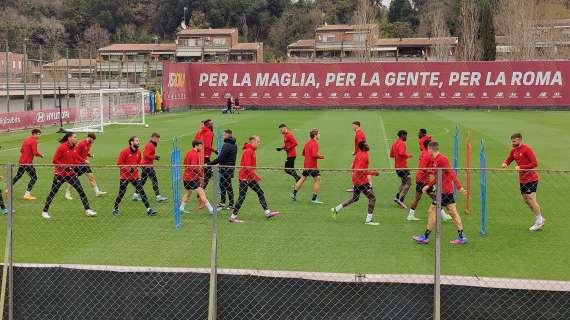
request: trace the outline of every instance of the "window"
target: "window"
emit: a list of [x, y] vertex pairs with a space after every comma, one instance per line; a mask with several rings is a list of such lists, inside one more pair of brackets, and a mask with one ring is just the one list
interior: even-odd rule
[[357, 34], [353, 34], [353, 39], [355, 42], [359, 42], [362, 43], [366, 42], [367, 38], [367, 34], [365, 33], [355, 33]]
[[334, 42], [336, 40], [336, 36], [333, 34], [326, 34], [324, 35], [323, 36], [323, 42]]
[[213, 41], [214, 45], [222, 46], [226, 44], [226, 39], [224, 38], [217, 37], [219, 38], [214, 38]]

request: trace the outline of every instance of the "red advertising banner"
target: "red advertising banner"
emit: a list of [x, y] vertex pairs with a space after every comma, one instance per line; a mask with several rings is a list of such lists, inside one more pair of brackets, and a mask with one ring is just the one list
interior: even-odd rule
[[[58, 109], [45, 109], [40, 111], [32, 111], [10, 112], [0, 114], [0, 131], [5, 131], [19, 129], [40, 127], [59, 124], [60, 113]], [[63, 108], [61, 114], [63, 123], [68, 123], [74, 120], [76, 116], [76, 108], [68, 108], [70, 109]]]
[[570, 93], [566, 80], [570, 75], [570, 61], [519, 61], [515, 62], [410, 62], [354, 63], [244, 64], [208, 64], [164, 63], [163, 101], [166, 108], [194, 105], [199, 106], [224, 106], [227, 96], [239, 97], [243, 106], [443, 106], [456, 107], [479, 106], [484, 107], [507, 106], [570, 106]]

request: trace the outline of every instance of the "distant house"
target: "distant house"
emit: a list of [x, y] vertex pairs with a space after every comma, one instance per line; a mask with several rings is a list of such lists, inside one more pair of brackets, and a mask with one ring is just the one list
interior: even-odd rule
[[25, 67], [24, 64], [27, 60], [26, 55], [22, 54], [10, 52], [0, 52], [0, 79], [5, 80], [8, 72], [11, 81], [16, 80], [21, 80], [23, 73]]
[[[89, 79], [94, 77], [97, 64], [97, 59], [73, 59], [62, 59], [43, 65], [43, 72], [44, 78], [63, 80], [65, 79], [65, 75], [67, 74], [69, 79], [77, 80], [78, 79]], [[39, 76], [39, 68], [36, 67], [34, 73]]]
[[226, 28], [224, 29], [189, 29], [183, 30], [177, 33], [176, 48], [176, 60], [180, 62], [216, 62], [221, 63], [225, 62], [238, 63], [242, 63], [263, 62], [263, 43], [239, 43], [237, 29], [233, 28]]

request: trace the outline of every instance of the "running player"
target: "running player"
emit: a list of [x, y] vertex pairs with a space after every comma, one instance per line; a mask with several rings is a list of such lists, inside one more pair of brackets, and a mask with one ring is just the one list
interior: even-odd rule
[[187, 203], [191, 195], [192, 191], [196, 191], [199, 198], [212, 215], [214, 213], [214, 209], [207, 199], [205, 192], [201, 185], [201, 180], [203, 171], [203, 163], [201, 157], [203, 150], [203, 146], [202, 142], [198, 140], [194, 140], [192, 143], [192, 149], [185, 155], [184, 162], [185, 167], [183, 177], [183, 181], [185, 192], [181, 200], [180, 211], [184, 213], [190, 213], [186, 209]]
[[366, 137], [364, 133], [361, 128], [361, 124], [360, 121], [355, 121], [353, 122], [352, 123], [352, 129], [353, 129], [355, 133], [354, 144], [354, 154], [352, 155], [356, 155], [360, 150], [359, 147], [359, 143], [362, 141], [366, 141]]
[[[75, 148], [77, 153], [79, 157], [81, 166], [76, 167], [78, 177], [84, 174], [87, 177], [90, 184], [94, 191], [96, 197], [100, 197], [108, 193], [104, 192], [99, 189], [94, 175], [90, 167], [88, 157], [93, 158], [94, 156], [90, 152], [92, 145], [96, 139], [96, 135], [93, 133], [89, 133], [85, 139], [79, 142]], [[64, 198], [68, 200], [73, 200], [71, 194], [71, 190], [72, 186], [68, 183]]]
[[[203, 145], [203, 149], [204, 163], [209, 163], [212, 153], [218, 153], [213, 147], [213, 128], [214, 122], [210, 119], [202, 121], [202, 126], [199, 131], [195, 135], [194, 140], [202, 141]], [[208, 167], [204, 169], [205, 173], [203, 178], [204, 180], [203, 188], [206, 189], [207, 186], [212, 175], [212, 169]]]
[[139, 149], [140, 144], [140, 140], [138, 136], [133, 136], [128, 139], [129, 146], [121, 151], [117, 160], [117, 165], [120, 166], [120, 173], [119, 190], [114, 205], [112, 213], [115, 217], [120, 215], [119, 208], [121, 202], [126, 192], [128, 185], [132, 184], [135, 189], [140, 196], [142, 201], [144, 204], [148, 216], [153, 216], [157, 214], [151, 207], [143, 187], [139, 178], [139, 174], [138, 167], [140, 166], [142, 159], [142, 155]]
[[[466, 195], [466, 191], [461, 185], [453, 169], [452, 169], [448, 158], [439, 152], [439, 144], [433, 141], [428, 144], [429, 152], [433, 159], [433, 169], [442, 169], [441, 194], [441, 206], [446, 208], [452, 219], [456, 227], [458, 235], [455, 240], [450, 241], [451, 244], [467, 244], [467, 239], [464, 235], [462, 222], [457, 210], [454, 193], [454, 186], [458, 189], [461, 194]], [[437, 202], [433, 201], [428, 211], [428, 221], [425, 233], [412, 238], [419, 244], [425, 244], [429, 243], [429, 236], [436, 224], [436, 218]], [[423, 188], [423, 193], [435, 193], [435, 185], [437, 182], [437, 177]]]
[[428, 149], [427, 148], [425, 142], [426, 141], [431, 141], [432, 139], [432, 138], [428, 133], [427, 135], [427, 130], [424, 128], [420, 128], [418, 134], [418, 139], [419, 147], [421, 152]]
[[256, 151], [262, 142], [258, 136], [252, 136], [248, 139], [248, 143], [244, 144], [243, 151], [240, 163], [239, 176], [239, 195], [238, 200], [232, 214], [229, 219], [230, 223], [242, 223], [245, 221], [238, 219], [238, 214], [244, 201], [245, 201], [248, 189], [251, 188], [258, 196], [259, 202], [263, 209], [266, 219], [270, 219], [280, 214], [279, 212], [270, 210], [267, 204], [264, 193], [258, 182], [262, 179], [256, 174]]
[[286, 173], [294, 178], [295, 182], [299, 181], [301, 178], [297, 173], [295, 169], [296, 152], [296, 148], [298, 143], [293, 133], [288, 130], [287, 124], [280, 124], [279, 129], [283, 137], [284, 141], [283, 146], [275, 148], [278, 152], [285, 151], [287, 156], [286, 161], [284, 166]]
[[38, 140], [41, 135], [42, 131], [38, 129], [34, 129], [31, 131], [31, 135], [23, 140], [20, 150], [19, 167], [16, 174], [12, 180], [12, 185], [15, 185], [18, 180], [22, 177], [24, 173], [28, 174], [30, 178], [28, 185], [23, 198], [26, 200], [35, 200], [36, 198], [31, 193], [34, 186], [38, 178], [35, 169], [33, 165], [33, 161], [34, 157], [38, 157], [43, 158], [43, 154], [38, 151]]
[[521, 133], [516, 133], [511, 136], [512, 149], [506, 160], [502, 164], [503, 168], [507, 168], [514, 160], [517, 164], [515, 168], [519, 174], [520, 190], [523, 200], [533, 213], [535, 216], [535, 223], [528, 229], [531, 231], [536, 231], [542, 229], [547, 220], [542, 216], [540, 206], [537, 200], [537, 192], [539, 179], [539, 175], [534, 169], [538, 167], [538, 161], [534, 152], [531, 147], [523, 143], [523, 138]]
[[50, 192], [46, 199], [42, 213], [42, 217], [45, 219], [50, 219], [49, 208], [61, 186], [65, 183], [69, 184], [78, 192], [85, 211], [85, 215], [89, 217], [96, 216], [96, 212], [91, 209], [89, 202], [77, 174], [77, 165], [83, 163], [76, 151], [77, 137], [75, 133], [67, 132], [59, 141], [60, 144], [54, 154], [52, 162], [56, 165], [54, 169], [54, 175]]
[[406, 168], [408, 168], [407, 159], [413, 157], [413, 155], [406, 152], [407, 131], [403, 130], [399, 130], [397, 134], [398, 138], [391, 146], [390, 157], [395, 159], [395, 167], [397, 176], [401, 179], [401, 183], [394, 199], [394, 202], [403, 209], [407, 208], [404, 202], [407, 194], [411, 186], [411, 180], [412, 182], [410, 171]]
[[[218, 157], [207, 165], [220, 165], [219, 171], [220, 175], [219, 184], [221, 196], [220, 202], [218, 205], [218, 210], [232, 210], [234, 206], [234, 193], [232, 183], [234, 176], [235, 167], [237, 155], [237, 151], [236, 140], [233, 136], [232, 130], [226, 129], [223, 134], [224, 143]], [[226, 207], [226, 196], [229, 202]]]
[[[156, 148], [160, 140], [160, 135], [154, 131], [151, 136], [151, 137], [148, 143], [147, 143], [143, 152], [141, 179], [141, 183], [144, 188], [146, 181], [150, 178], [155, 196], [156, 201], [160, 203], [168, 200], [168, 198], [161, 195], [160, 192], [157, 176], [154, 167], [154, 161], [160, 161], [160, 156], [156, 154]], [[139, 194], [135, 192], [132, 197], [132, 201], [137, 201], [141, 200]]]
[[380, 172], [368, 170], [369, 166], [369, 159], [368, 155], [369, 147], [366, 141], [362, 140], [358, 145], [359, 150], [356, 154], [352, 166], [353, 172], [352, 170], [353, 193], [352, 197], [346, 200], [342, 203], [331, 209], [334, 218], [339, 215], [342, 209], [355, 202], [359, 201], [361, 192], [368, 198], [368, 208], [365, 223], [367, 225], [379, 225], [379, 223], [373, 221], [373, 218], [376, 201], [376, 197], [374, 192], [370, 183], [370, 176], [378, 176]]
[[318, 197], [320, 190], [320, 173], [318, 169], [318, 161], [326, 158], [319, 153], [319, 148], [318, 141], [320, 138], [320, 133], [318, 129], [314, 128], [310, 132], [310, 139], [304, 146], [302, 153], [304, 157], [304, 170], [302, 173], [302, 177], [297, 182], [291, 195], [291, 200], [296, 201], [298, 192], [301, 188], [309, 175], [314, 179], [312, 201], [313, 204], [323, 204]]

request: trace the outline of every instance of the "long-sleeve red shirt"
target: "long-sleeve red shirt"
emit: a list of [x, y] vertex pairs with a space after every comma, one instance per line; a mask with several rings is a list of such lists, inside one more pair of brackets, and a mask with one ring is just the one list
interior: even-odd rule
[[23, 140], [20, 150], [19, 164], [33, 164], [34, 157], [44, 157], [38, 150], [38, 139], [33, 136], [29, 136]]
[[527, 183], [539, 181], [539, 176], [537, 172], [529, 169], [534, 169], [538, 167], [538, 161], [534, 152], [532, 148], [526, 144], [522, 144], [518, 147], [512, 148], [507, 158], [504, 162], [505, 164], [510, 165], [514, 160], [521, 170], [519, 172], [519, 180], [522, 185]]
[[356, 154], [352, 165], [352, 169], [356, 169], [352, 173], [352, 181], [355, 186], [361, 186], [369, 183], [368, 175], [373, 175], [377, 176], [379, 172], [375, 171], [366, 170], [369, 168], [369, 159], [368, 152], [363, 151], [359, 150]]
[[[439, 153], [436, 157], [433, 158], [433, 165], [434, 169], [442, 168], [442, 194], [452, 194], [454, 191], [454, 184], [457, 189], [461, 189], [462, 187], [459, 181], [455, 172], [451, 166], [449, 160], [443, 154]], [[437, 183], [437, 174], [435, 174], [435, 179], [430, 182], [429, 185], [432, 186]]]
[[143, 156], [141, 164], [144, 165], [153, 165], [155, 160], [156, 160], [156, 144], [151, 141], [149, 141], [145, 146], [143, 154]]
[[290, 132], [286, 132], [283, 136], [284, 140], [284, 144], [283, 147], [287, 154], [287, 157], [296, 157], [297, 153], [296, 152], [296, 148], [298, 144], [298, 143], [294, 135]]
[[194, 139], [202, 141], [204, 148], [204, 157], [206, 158], [210, 158], [212, 153], [216, 150], [213, 147], [213, 133], [211, 129], [207, 127], [202, 127], [195, 135]]
[[412, 157], [412, 155], [407, 153], [406, 150], [406, 142], [400, 139], [398, 139], [391, 145], [390, 157], [395, 159], [395, 168], [398, 169], [403, 169], [408, 168], [407, 159]]
[[317, 163], [319, 159], [324, 159], [324, 157], [319, 154], [319, 147], [318, 142], [314, 139], [310, 139], [304, 146], [302, 153], [304, 157], [304, 168], [309, 169], [318, 169], [318, 163]]
[[76, 174], [76, 172], [73, 165], [75, 165], [83, 163], [80, 157], [77, 153], [76, 146], [71, 145], [67, 142], [60, 144], [56, 150], [52, 159], [52, 163], [56, 165], [54, 169], [54, 173], [59, 176], [72, 176]]
[[135, 152], [129, 146], [121, 151], [117, 160], [117, 165], [120, 165], [120, 180], [137, 180], [139, 177], [138, 167], [141, 162], [142, 158], [141, 152], [138, 148]]
[[185, 167], [183, 177], [183, 181], [195, 181], [201, 179], [202, 175], [202, 171], [203, 171], [201, 166], [203, 163], [200, 158], [201, 156], [199, 152], [194, 149], [192, 149], [186, 154], [183, 162], [185, 166], [192, 166], [190, 167]]
[[419, 138], [419, 143], [420, 151], [422, 151], [426, 150], [426, 149], [424, 145], [425, 141], [431, 141], [432, 139], [432, 137], [431, 136], [426, 134], [426, 135], [422, 136], [424, 137]]
[[89, 156], [91, 156], [90, 149], [91, 149], [92, 143], [86, 140], [83, 140], [79, 142], [75, 148], [78, 155], [81, 160], [81, 163], [85, 163], [85, 159], [86, 161]]
[[421, 153], [418, 167], [419, 169], [416, 174], [416, 183], [429, 184], [433, 175], [434, 175], [433, 170], [433, 160], [428, 150], [423, 150]]
[[246, 143], [243, 147], [243, 151], [240, 163], [241, 167], [239, 171], [239, 181], [260, 181], [261, 179], [256, 173], [256, 151], [252, 144]]
[[358, 144], [362, 141], [366, 141], [366, 137], [362, 129], [358, 128], [355, 133], [354, 146], [354, 154], [356, 155], [359, 151]]

